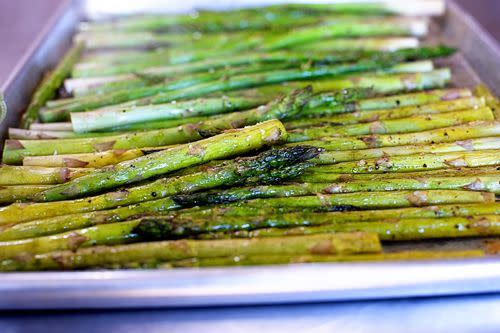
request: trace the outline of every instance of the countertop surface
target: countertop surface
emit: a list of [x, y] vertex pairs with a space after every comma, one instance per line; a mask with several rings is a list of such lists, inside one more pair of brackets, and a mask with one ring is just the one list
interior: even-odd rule
[[[8, 312], [0, 313], [0, 333], [65, 332], [181, 332], [186, 333], [197, 332], [375, 332], [391, 333], [396, 332], [500, 332], [500, 294], [457, 297], [445, 297], [355, 302], [222, 308], [124, 310], [116, 311], [20, 312]], [[54, 9], [64, 0], [46, 0], [42, 1], [20, 0], [0, 0], [0, 36], [2, 43], [0, 54], [0, 86], [5, 82], [22, 55], [28, 48], [52, 14]], [[468, 11], [500, 42], [500, 0], [456, 0]]]

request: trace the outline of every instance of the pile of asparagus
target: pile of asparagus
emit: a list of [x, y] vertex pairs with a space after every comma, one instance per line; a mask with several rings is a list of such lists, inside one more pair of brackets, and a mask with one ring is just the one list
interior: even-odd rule
[[451, 69], [436, 68], [432, 59], [451, 56], [456, 50], [446, 46], [419, 45], [428, 30], [429, 15], [439, 15], [441, 1], [431, 1], [411, 13], [419, 17], [405, 17], [405, 8], [389, 6], [385, 3], [328, 5], [285, 5], [220, 12], [201, 11], [190, 15], [151, 15], [116, 18], [108, 21], [82, 23], [72, 48], [39, 85], [18, 127], [9, 129], [9, 139], [4, 142], [0, 182], [0, 271], [99, 268], [176, 267], [380, 260], [405, 260], [485, 256], [484, 247], [455, 250], [390, 250], [393, 242], [466, 237], [496, 237], [500, 235], [500, 205], [494, 196], [500, 193], [500, 111], [498, 99], [483, 85], [474, 90], [450, 86]]

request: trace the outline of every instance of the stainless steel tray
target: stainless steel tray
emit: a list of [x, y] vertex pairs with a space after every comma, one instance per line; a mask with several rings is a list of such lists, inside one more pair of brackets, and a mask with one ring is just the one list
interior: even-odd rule
[[[0, 309], [54, 309], [109, 308], [207, 306], [349, 300], [500, 292], [500, 259], [494, 258], [469, 260], [380, 263], [307, 264], [280, 266], [161, 270], [137, 270], [19, 273], [0, 273]], [[434, 41], [442, 40], [459, 47], [462, 53], [447, 61], [454, 71], [454, 85], [473, 86], [481, 79], [496, 92], [500, 95], [500, 49], [490, 36], [480, 28], [474, 20], [449, 0], [445, 17], [434, 22], [430, 39]], [[23, 59], [9, 81], [1, 88], [5, 93], [10, 113], [0, 129], [3, 136], [7, 127], [16, 125], [20, 112], [25, 107], [36, 82], [40, 78], [42, 68], [52, 65], [68, 46], [71, 35], [77, 22], [85, 13], [81, 2], [65, 1], [41, 36]], [[420, 246], [439, 248], [484, 246], [482, 239], [455, 242], [445, 241], [415, 244], [401, 244], [390, 246], [389, 250]], [[88, 1], [92, 5], [98, 2]]]

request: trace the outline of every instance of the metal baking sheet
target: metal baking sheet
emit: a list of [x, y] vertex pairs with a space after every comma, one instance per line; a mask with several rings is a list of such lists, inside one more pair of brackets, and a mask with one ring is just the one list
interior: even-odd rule
[[[0, 309], [62, 309], [211, 306], [228, 305], [259, 304], [351, 300], [382, 298], [432, 296], [500, 292], [500, 258], [491, 257], [480, 259], [464, 259], [441, 261], [408, 262], [307, 264], [276, 266], [159, 270], [137, 270], [7, 273], [0, 273]], [[488, 34], [482, 30], [474, 20], [449, 0], [445, 16], [433, 21], [430, 40], [434, 42], [442, 41], [459, 47], [461, 53], [442, 63], [451, 66], [454, 74], [453, 85], [472, 87], [479, 82], [479, 77], [494, 90], [496, 94], [500, 94], [500, 51], [498, 46]], [[47, 68], [64, 53], [78, 20], [85, 14], [82, 8], [95, 9], [96, 1], [85, 3], [67, 1], [56, 11], [53, 19], [18, 67], [16, 72], [2, 89], [5, 93], [9, 109], [9, 117], [0, 130], [4, 136], [7, 127], [16, 125], [20, 113], [27, 103], [35, 83], [41, 75], [41, 66]], [[496, 239], [474, 239], [462, 241], [441, 241], [395, 244], [386, 247], [388, 251], [419, 247], [436, 249], [465, 248], [481, 248], [500, 249], [500, 241]], [[221, 1], [233, 5], [236, 1]], [[271, 1], [258, 1], [265, 4]]]

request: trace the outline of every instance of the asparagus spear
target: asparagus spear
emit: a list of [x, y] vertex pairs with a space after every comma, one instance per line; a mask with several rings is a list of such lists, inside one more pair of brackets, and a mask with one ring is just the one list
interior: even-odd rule
[[32, 123], [29, 128], [31, 130], [35, 130], [35, 131], [39, 130], [48, 131], [72, 131], [72, 126], [70, 122], [55, 122], [53, 123]]
[[20, 127], [27, 128], [37, 119], [39, 110], [44, 105], [46, 101], [54, 97], [56, 93], [56, 91], [62, 83], [64, 79], [68, 76], [75, 62], [76, 62], [84, 48], [84, 43], [76, 43], [66, 54], [62, 60], [57, 66], [42, 82], [35, 92], [29, 105], [26, 111], [23, 115], [21, 119]]
[[310, 98], [311, 92], [310, 87], [300, 90], [296, 90], [286, 96], [276, 99], [265, 106], [242, 112], [224, 115], [195, 124], [188, 124], [174, 128], [159, 130], [129, 133], [118, 135], [92, 138], [46, 140], [7, 140], [4, 148], [3, 161], [10, 164], [20, 163], [25, 156], [37, 156], [57, 153], [61, 154], [84, 153], [117, 149], [124, 149], [163, 146], [194, 141], [217, 134], [224, 130], [236, 128], [254, 124], [271, 119], [282, 119], [300, 112]]
[[382, 134], [403, 133], [424, 131], [439, 128], [453, 126], [473, 121], [484, 120], [495, 120], [491, 111], [488, 107], [479, 107], [481, 108], [442, 113], [417, 115], [405, 118], [376, 121], [362, 124], [356, 124], [339, 127], [335, 126], [331, 127], [326, 126], [301, 129], [297, 129], [290, 131], [289, 142], [298, 142], [318, 139], [325, 137], [352, 136], [374, 134]]
[[0, 165], [0, 186], [9, 185], [46, 185], [63, 183], [92, 172], [92, 169], [66, 168], [67, 167], [59, 168], [31, 167]]
[[296, 29], [291, 31], [285, 35], [279, 35], [264, 42], [261, 48], [265, 50], [274, 50], [288, 48], [298, 45], [339, 37], [357, 37], [380, 36], [421, 36], [426, 34], [427, 30], [427, 22], [420, 20], [412, 20], [404, 19], [385, 23], [383, 22], [368, 22], [364, 23], [360, 22], [354, 25], [350, 22], [331, 24], [333, 25], [323, 25], [315, 27], [309, 27]]
[[[448, 143], [442, 143], [426, 145], [413, 145], [399, 146], [380, 148], [354, 150], [334, 151], [326, 151], [319, 155], [315, 160], [316, 163], [321, 165], [342, 162], [360, 160], [368, 158], [380, 158], [394, 156], [419, 154], [420, 153], [435, 153], [456, 152], [477, 150], [500, 149], [500, 139], [496, 137], [472, 139], [463, 141], [459, 141]], [[321, 168], [316, 169], [321, 171]], [[322, 170], [327, 170], [327, 167]]]
[[373, 173], [396, 172], [402, 173], [406, 172], [438, 169], [469, 168], [484, 166], [495, 166], [500, 164], [500, 151], [496, 149], [486, 150], [459, 152], [432, 153], [398, 156], [364, 159], [357, 161], [349, 161], [320, 167], [322, 171], [327, 171], [333, 173]]
[[375, 93], [380, 94], [391, 94], [437, 88], [442, 88], [449, 82], [451, 75], [449, 68], [442, 68], [428, 72], [396, 74], [378, 74], [368, 73], [362, 76], [352, 76], [334, 79], [326, 79], [314, 81], [287, 82], [286, 84], [277, 84], [264, 86], [257, 88], [236, 91], [226, 93], [230, 96], [243, 96], [250, 97], [275, 96], [280, 93], [287, 93], [294, 89], [303, 88], [310, 85], [316, 93], [320, 93], [352, 88], [352, 89], [369, 88]]
[[[423, 105], [439, 102], [450, 102], [458, 99], [467, 98], [472, 96], [471, 91], [467, 89], [439, 89], [380, 97], [372, 97], [365, 93], [366, 97], [363, 95], [358, 97], [353, 92], [366, 91], [363, 89], [356, 88], [352, 89], [345, 89], [340, 92], [347, 94], [353, 93], [352, 98], [341, 100], [342, 104], [338, 102], [338, 92], [332, 93], [324, 93], [314, 97], [308, 104], [305, 111], [300, 115], [315, 116], [322, 114], [314, 111], [324, 106], [328, 111], [337, 106], [343, 108], [338, 110], [340, 112], [349, 112], [388, 109], [400, 108], [412, 106]], [[483, 104], [482, 98], [478, 98], [479, 103]], [[328, 112], [333, 114], [332, 110]], [[369, 90], [373, 92], [372, 88]]]
[[[308, 85], [312, 86], [315, 93], [325, 92], [347, 88], [366, 87], [373, 87], [375, 92], [383, 94], [388, 94], [407, 91], [423, 90], [433, 88], [444, 87], [449, 81], [451, 77], [451, 71], [447, 68], [442, 68], [428, 72], [385, 75], [376, 75], [372, 76], [368, 75], [337, 79], [330, 80], [330, 79], [314, 81], [294, 82], [288, 84], [289, 89], [298, 88]], [[267, 89], [276, 89], [274, 86]]]
[[78, 154], [56, 155], [43, 156], [25, 157], [23, 160], [23, 166], [65, 167], [92, 168], [100, 168], [109, 165], [113, 165], [124, 161], [131, 160], [144, 155], [155, 151], [162, 150], [162, 148], [144, 149], [115, 150], [111, 150], [103, 152], [99, 152], [88, 154]]
[[206, 116], [240, 110], [249, 109], [263, 104], [267, 101], [257, 99], [224, 97], [222, 98], [211, 98], [199, 99], [176, 103], [161, 104], [117, 110], [114, 112], [96, 110], [88, 112], [74, 113], [71, 114], [71, 122], [75, 132], [80, 133], [104, 130], [125, 125], [143, 122], [173, 119], [178, 118], [198, 116]]
[[[460, 98], [455, 100], [449, 101], [436, 102], [427, 104], [390, 109], [370, 110], [367, 112], [353, 112], [342, 114], [335, 114], [330, 116], [307, 119], [301, 119], [289, 121], [284, 124], [287, 129], [293, 129], [311, 127], [320, 127], [344, 125], [349, 125], [384, 120], [405, 118], [417, 115], [426, 114], [442, 113], [447, 112], [474, 108], [484, 106], [484, 100], [469, 97], [467, 98]], [[326, 107], [325, 110], [317, 113], [331, 113], [332, 107]], [[317, 112], [317, 108], [314, 112]]]
[[0, 186], [0, 203], [3, 204], [15, 202], [28, 201], [37, 193], [47, 189], [51, 187], [51, 185], [9, 185], [5, 186]]
[[338, 38], [301, 45], [297, 45], [292, 48], [292, 50], [301, 51], [317, 51], [321, 52], [326, 51], [333, 52], [333, 51], [356, 50], [370, 50], [389, 51], [393, 51], [404, 48], [414, 48], [419, 46], [419, 39], [412, 37], [366, 37], [364, 38]]
[[[271, 207], [250, 207], [230, 205], [207, 207], [198, 207], [180, 210], [169, 215], [173, 220], [193, 221], [198, 219], [208, 221], [204, 228], [214, 230], [224, 225], [224, 220], [232, 221], [231, 225], [224, 227], [233, 230], [241, 230], [268, 227], [288, 227], [321, 225], [335, 223], [388, 220], [397, 219], [433, 218], [480, 215], [492, 215], [500, 213], [500, 203], [479, 203], [401, 208], [355, 211], [336, 211], [330, 212], [320, 208], [309, 210], [279, 208]], [[276, 224], [273, 218], [285, 214], [287, 223], [283, 224]], [[246, 217], [254, 218], [255, 224], [243, 222]], [[6, 229], [7, 234], [11, 228], [22, 228], [26, 223]], [[35, 237], [28, 233], [26, 237]], [[285, 221], [284, 217], [279, 221]], [[240, 217], [240, 222], [236, 221]]]
[[[316, 156], [319, 152], [316, 148], [302, 146], [292, 149], [282, 148], [263, 153], [255, 157], [239, 159], [222, 162], [216, 165], [180, 176], [160, 179], [152, 182], [122, 190], [111, 192], [96, 196], [67, 201], [43, 203], [15, 204], [0, 209], [0, 225], [12, 224], [49, 217], [75, 213], [107, 209], [166, 197], [180, 193], [187, 193], [227, 185], [253, 183], [283, 179], [297, 174], [293, 169], [288, 171], [287, 166], [292, 166], [299, 172], [304, 169], [301, 163]], [[170, 204], [174, 208], [174, 202]]]
[[[410, 145], [419, 145], [459, 141], [477, 138], [498, 136], [500, 133], [500, 123], [497, 121], [490, 122], [482, 121], [476, 121], [466, 124], [413, 133], [396, 134], [388, 135], [373, 135], [356, 137], [326, 138], [322, 138], [318, 140], [304, 141], [299, 144], [313, 145], [328, 150], [350, 150], [397, 146]], [[292, 146], [299, 143], [293, 143], [289, 146]]]
[[377, 237], [373, 234], [355, 233], [339, 233], [332, 235], [318, 235], [302, 237], [269, 238], [265, 239], [204, 241], [188, 240], [150, 242], [117, 246], [104, 246], [78, 250], [74, 252], [70, 251], [35, 255], [27, 260], [11, 259], [5, 260], [0, 263], [0, 271], [21, 270], [73, 269], [114, 264], [123, 264], [129, 262], [155, 259], [164, 261], [186, 259], [194, 256], [204, 258], [238, 255], [256, 255], [260, 254], [273, 255], [277, 254], [290, 255], [318, 254], [325, 255], [331, 254], [372, 253], [381, 252], [381, 247]]
[[[110, 131], [127, 131], [142, 130], [153, 129], [170, 128], [189, 123], [197, 123], [207, 119], [207, 117], [188, 117], [186, 118], [165, 120], [163, 121], [159, 121], [142, 123], [125, 125], [118, 127], [111, 128]], [[72, 127], [71, 122], [57, 122], [55, 123], [43, 123], [33, 124], [30, 128], [30, 130], [39, 131], [50, 131], [54, 132], [61, 131], [66, 132], [73, 131]], [[112, 111], [116, 108], [111, 108]]]
[[400, 15], [417, 15], [426, 16], [441, 15], [445, 9], [444, 2], [440, 1], [428, 1], [424, 2], [420, 1], [410, 1], [405, 3], [380, 1], [374, 2], [363, 2], [341, 3], [305, 4], [304, 3], [280, 5], [274, 5], [265, 8], [268, 10], [274, 8], [285, 8], [289, 10], [302, 10], [312, 14], [323, 15], [326, 13], [348, 13], [356, 15], [385, 15], [389, 14]]
[[[130, 263], [120, 267], [121, 268], [153, 268], [166, 269], [180, 267], [206, 267], [229, 266], [281, 265], [286, 264], [313, 263], [352, 262], [393, 261], [409, 261], [432, 260], [447, 260], [484, 257], [486, 253], [482, 250], [446, 250], [444, 251], [414, 250], [405, 251], [375, 254], [337, 255], [333, 256], [328, 255], [286, 256], [281, 255], [277, 256], [237, 256], [214, 258], [193, 258], [170, 262], [162, 262], [150, 261]], [[114, 266], [110, 268], [120, 268]]]
[[8, 133], [9, 139], [20, 140], [27, 140], [50, 139], [55, 139], [78, 138], [90, 138], [95, 137], [110, 136], [116, 133], [109, 133], [105, 132], [99, 133], [76, 133], [72, 131], [40, 131], [23, 129], [15, 128], [9, 128]]
[[7, 114], [7, 106], [3, 95], [1, 91], [0, 93], [0, 122], [2, 122], [5, 118]]
[[[358, 222], [309, 227], [302, 227], [287, 229], [270, 228], [251, 231], [242, 231], [229, 234], [232, 237], [274, 237], [289, 236], [308, 235], [341, 232], [372, 232], [378, 234], [381, 240], [386, 241], [417, 240], [443, 238], [452, 238], [486, 236], [498, 236], [500, 233], [500, 216], [496, 215], [481, 215], [483, 216], [465, 217], [449, 217], [438, 219], [417, 219], [401, 220], [394, 222]], [[203, 234], [201, 238], [208, 239], [215, 239], [219, 237], [215, 234]], [[220, 238], [225, 237], [222, 234]]]
[[344, 210], [385, 208], [399, 208], [417, 206], [423, 206], [445, 204], [474, 203], [487, 203], [495, 201], [495, 195], [492, 193], [455, 190], [432, 190], [430, 191], [402, 191], [380, 192], [346, 193], [329, 195], [303, 196], [288, 198], [277, 198], [255, 199], [247, 201], [234, 203], [234, 205], [242, 205], [250, 207], [270, 207], [321, 208], [335, 211]]
[[491, 166], [487, 167], [464, 168], [450, 169], [422, 170], [420, 171], [402, 173], [387, 173], [375, 174], [371, 173], [359, 174], [351, 174], [332, 173], [328, 172], [328, 169], [312, 168], [310, 172], [306, 172], [297, 178], [296, 181], [307, 182], [344, 182], [362, 180], [377, 180], [401, 178], [401, 177], [418, 179], [422, 177], [430, 176], [443, 177], [478, 176], [491, 176], [496, 175], [499, 170], [498, 166]]
[[482, 84], [476, 87], [474, 93], [475, 91], [475, 94], [485, 99], [487, 104], [492, 110], [495, 116], [495, 119], [500, 120], [500, 103], [498, 99], [493, 94], [486, 85]]

